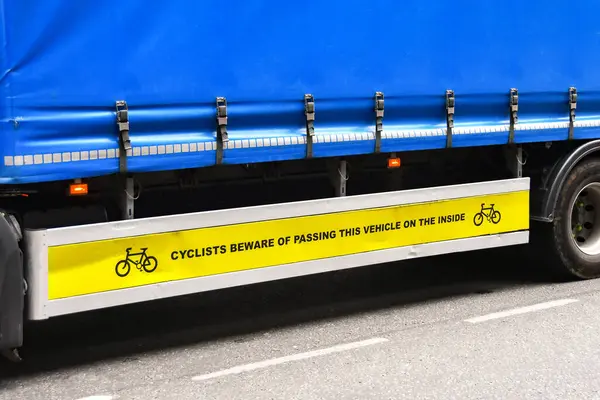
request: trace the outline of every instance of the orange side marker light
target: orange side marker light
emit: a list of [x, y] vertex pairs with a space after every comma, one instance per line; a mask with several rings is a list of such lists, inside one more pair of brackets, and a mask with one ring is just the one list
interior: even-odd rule
[[85, 183], [77, 183], [75, 184], [71, 184], [69, 190], [70, 195], [72, 196], [83, 195], [87, 195], [88, 193], [88, 185]]
[[389, 158], [388, 161], [388, 168], [398, 168], [401, 166], [401, 162], [400, 158]]

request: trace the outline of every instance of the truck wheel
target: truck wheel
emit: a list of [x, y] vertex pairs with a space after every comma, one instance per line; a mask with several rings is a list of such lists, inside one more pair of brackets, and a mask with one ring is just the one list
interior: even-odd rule
[[582, 162], [571, 171], [562, 188], [554, 212], [554, 221], [550, 224], [545, 224], [553, 244], [550, 248], [554, 249], [554, 254], [546, 249], [540, 249], [542, 253], [551, 255], [550, 265], [558, 272], [566, 277], [582, 279], [590, 279], [600, 277], [600, 159], [589, 159]]

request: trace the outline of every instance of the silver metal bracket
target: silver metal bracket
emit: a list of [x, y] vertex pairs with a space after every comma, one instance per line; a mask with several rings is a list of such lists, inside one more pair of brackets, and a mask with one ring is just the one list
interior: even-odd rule
[[384, 106], [384, 94], [381, 92], [375, 92], [375, 108], [376, 118], [375, 141], [375, 152], [380, 154], [381, 148], [381, 139], [383, 128]]
[[127, 157], [132, 150], [131, 142], [129, 134], [130, 128], [128, 110], [128, 106], [125, 100], [116, 101], [116, 119], [119, 132], [119, 167], [120, 173], [126, 173], [127, 169]]
[[455, 96], [453, 90], [446, 90], [446, 109], [447, 131], [446, 133], [447, 137], [446, 146], [448, 148], [452, 147], [452, 139], [454, 124], [455, 102]]
[[305, 94], [304, 99], [304, 106], [306, 121], [306, 126], [307, 158], [312, 158], [313, 154], [314, 123], [315, 117], [315, 111], [314, 96], [310, 94]]
[[216, 155], [216, 163], [221, 165], [223, 158], [223, 153], [225, 145], [229, 140], [228, 137], [227, 127], [228, 119], [227, 106], [227, 102], [225, 97], [216, 97], [216, 112], [217, 132], [217, 136], [216, 140], [217, 144]]
[[569, 103], [570, 109], [569, 124], [569, 128], [568, 139], [571, 140], [574, 138], [574, 125], [576, 116], [577, 100], [578, 96], [576, 87], [569, 87]]
[[327, 160], [327, 167], [329, 179], [334, 189], [334, 196], [339, 197], [345, 197], [346, 195], [347, 182], [349, 178], [348, 168], [348, 164], [346, 160], [335, 158]]
[[134, 214], [135, 192], [134, 178], [130, 176], [125, 179], [125, 183], [124, 188], [122, 200], [122, 219], [127, 220], [134, 219]]
[[509, 105], [510, 109], [510, 117], [509, 138], [508, 143], [513, 145], [514, 141], [515, 131], [515, 126], [518, 122], [518, 103], [519, 101], [518, 90], [513, 87], [510, 91], [510, 101]]
[[348, 176], [347, 165], [347, 161], [341, 160], [339, 163], [339, 168], [337, 169], [337, 173], [336, 196], [338, 197], [346, 197], [346, 192]]
[[510, 170], [514, 178], [523, 178], [523, 167], [527, 161], [527, 157], [525, 153], [520, 145], [513, 145], [511, 146], [507, 146], [505, 150], [505, 155], [508, 169]]

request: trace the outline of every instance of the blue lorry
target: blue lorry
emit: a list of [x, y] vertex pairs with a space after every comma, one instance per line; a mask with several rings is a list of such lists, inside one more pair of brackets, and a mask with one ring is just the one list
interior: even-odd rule
[[554, 273], [567, 278], [590, 279], [600, 275], [600, 146], [600, 5], [595, 2], [523, 1], [312, 1], [146, 2], [0, 0], [0, 308], [0, 347], [17, 358], [26, 321], [235, 286], [432, 255], [538, 242], [545, 248], [540, 254]]

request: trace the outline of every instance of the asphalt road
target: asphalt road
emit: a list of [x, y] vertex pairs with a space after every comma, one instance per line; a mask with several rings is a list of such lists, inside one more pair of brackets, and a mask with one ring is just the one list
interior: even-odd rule
[[600, 281], [554, 283], [511, 248], [428, 259], [277, 282], [68, 317], [29, 326], [23, 364], [0, 366], [0, 400], [157, 399], [336, 399], [600, 399]]

